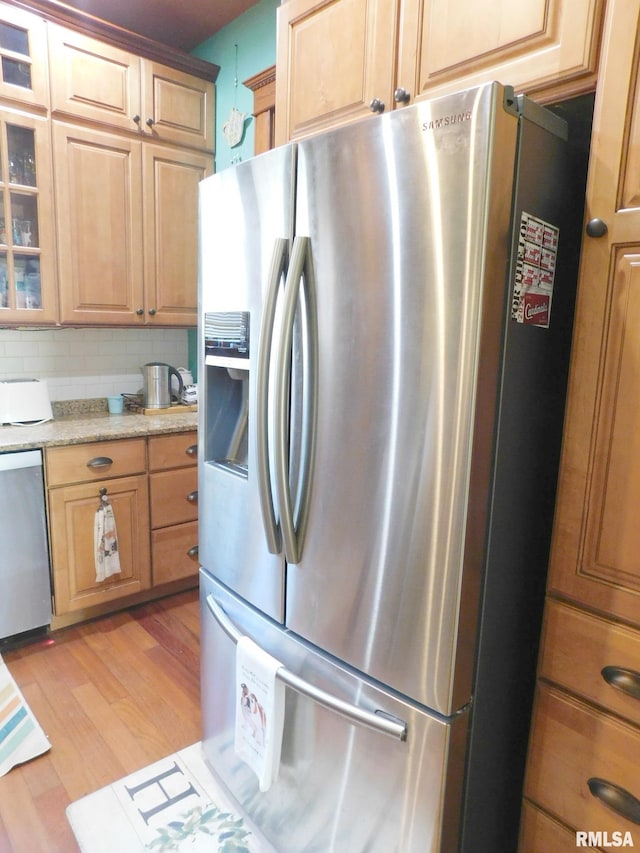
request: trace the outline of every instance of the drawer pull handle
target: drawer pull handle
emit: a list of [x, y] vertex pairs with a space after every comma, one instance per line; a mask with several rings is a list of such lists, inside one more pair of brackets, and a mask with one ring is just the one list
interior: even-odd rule
[[104, 456], [102, 457], [95, 457], [87, 462], [86, 466], [91, 469], [98, 469], [102, 468], [107, 467], [113, 464], [113, 460], [108, 457]]
[[606, 780], [592, 776], [587, 783], [590, 791], [593, 796], [597, 798], [605, 805], [617, 813], [636, 824], [640, 824], [640, 801], [624, 789]]
[[633, 670], [615, 666], [606, 666], [601, 670], [601, 674], [604, 679], [609, 685], [622, 691], [633, 698], [640, 699], [640, 673]]
[[186, 500], [191, 503], [197, 503], [198, 499], [198, 491], [196, 490], [194, 491], [193, 491], [187, 495]]
[[187, 554], [190, 558], [194, 559], [198, 557], [199, 549], [198, 545], [195, 545], [190, 548], [187, 552]]
[[186, 454], [190, 456], [194, 456], [197, 455], [197, 444], [193, 444], [186, 448]]

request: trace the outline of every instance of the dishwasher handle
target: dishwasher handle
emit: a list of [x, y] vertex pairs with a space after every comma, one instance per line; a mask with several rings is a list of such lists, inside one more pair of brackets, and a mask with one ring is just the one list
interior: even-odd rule
[[[352, 723], [370, 728], [380, 733], [388, 735], [402, 742], [407, 740], [407, 724], [403, 721], [392, 717], [384, 712], [371, 712], [340, 699], [324, 691], [282, 666], [276, 672], [276, 677], [286, 685], [300, 694], [318, 703], [327, 709], [344, 717]], [[236, 645], [242, 635], [213, 596], [209, 593], [205, 600], [209, 610], [221, 628]]]

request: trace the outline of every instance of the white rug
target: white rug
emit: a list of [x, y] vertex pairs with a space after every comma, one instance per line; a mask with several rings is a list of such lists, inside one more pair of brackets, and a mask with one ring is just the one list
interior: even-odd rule
[[112, 853], [119, 850], [134, 853], [141, 851], [175, 851], [196, 853], [276, 853], [239, 812], [209, 770], [203, 758], [201, 746], [198, 742], [71, 804], [67, 809], [67, 817], [83, 853]]
[[26, 702], [4, 662], [0, 656], [0, 776], [5, 774], [14, 767], [46, 752], [52, 747], [50, 743]]

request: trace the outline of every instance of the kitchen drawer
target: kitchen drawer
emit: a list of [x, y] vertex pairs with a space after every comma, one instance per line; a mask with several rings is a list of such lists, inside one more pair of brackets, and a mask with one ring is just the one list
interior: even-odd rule
[[[525, 801], [523, 806], [520, 837], [519, 853], [575, 853], [576, 847], [576, 836], [575, 831], [570, 830], [530, 803]], [[587, 847], [583, 849], [592, 850], [597, 849], [592, 847]]]
[[198, 516], [197, 491], [198, 486], [197, 467], [159, 472], [150, 475], [151, 511], [151, 527], [156, 528], [196, 520]]
[[[540, 675], [640, 725], [640, 632], [583, 612], [573, 607], [548, 599], [545, 617]], [[610, 682], [604, 679], [603, 670], [610, 667], [605, 673]]]
[[152, 531], [153, 575], [153, 584], [157, 585], [193, 575], [195, 580], [199, 569], [198, 554], [198, 522], [190, 522], [158, 530]]
[[155, 471], [188, 466], [197, 464], [197, 431], [149, 437], [149, 471]]
[[93, 481], [146, 472], [146, 439], [140, 438], [88, 443], [49, 448], [45, 449], [45, 462], [48, 487], [67, 484]]
[[597, 710], [570, 696], [539, 683], [535, 710], [524, 795], [564, 823], [579, 830], [631, 833], [636, 848], [640, 847], [640, 826], [607, 806], [590, 792], [589, 780], [603, 780], [609, 786], [615, 786], [635, 798], [640, 798], [640, 731], [626, 722]]

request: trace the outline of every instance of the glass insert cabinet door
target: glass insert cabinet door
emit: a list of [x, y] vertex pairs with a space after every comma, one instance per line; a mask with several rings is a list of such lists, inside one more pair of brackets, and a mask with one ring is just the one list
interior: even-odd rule
[[51, 293], [53, 285], [52, 266], [53, 251], [51, 233], [51, 183], [46, 141], [46, 122], [0, 111], [0, 322], [55, 322], [55, 303]]
[[44, 20], [22, 10], [2, 5], [0, 9], [0, 92], [2, 96], [12, 98], [23, 103], [44, 106], [48, 105], [47, 78], [47, 59], [46, 30]]

